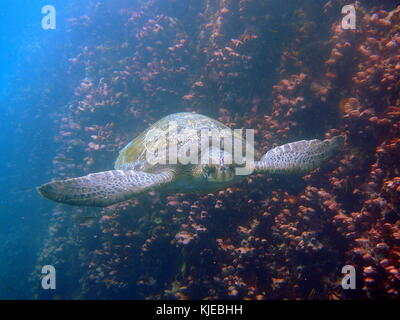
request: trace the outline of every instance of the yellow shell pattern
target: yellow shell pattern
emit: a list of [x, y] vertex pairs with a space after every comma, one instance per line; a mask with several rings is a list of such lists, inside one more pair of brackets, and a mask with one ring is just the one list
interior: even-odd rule
[[[163, 150], [168, 151], [168, 145], [176, 144], [178, 149], [185, 147], [193, 143], [200, 143], [201, 130], [210, 130], [215, 129], [219, 132], [230, 128], [216, 120], [200, 114], [183, 112], [169, 115], [156, 122], [124, 147], [120, 152], [115, 164], [115, 169], [128, 170], [130, 169], [142, 171], [153, 171], [157, 169], [146, 160], [146, 152], [159, 152]], [[233, 131], [234, 138], [239, 139], [238, 141], [243, 141], [242, 136]], [[185, 129], [192, 129], [191, 132], [185, 131]], [[220, 138], [213, 135], [212, 139]]]

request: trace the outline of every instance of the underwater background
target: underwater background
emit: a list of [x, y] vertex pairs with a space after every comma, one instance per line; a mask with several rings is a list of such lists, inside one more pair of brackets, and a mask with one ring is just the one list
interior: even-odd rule
[[[0, 243], [0, 299], [398, 299], [400, 287], [400, 134], [400, 9], [398, 1], [355, 1], [357, 28], [344, 30], [341, 24], [346, 1], [255, 0], [133, 0], [43, 1], [15, 0], [0, 4]], [[324, 165], [303, 177], [269, 176], [265, 174], [254, 174], [238, 185], [207, 195], [148, 192], [129, 201], [102, 209], [75, 207], [53, 203], [39, 196], [36, 187], [53, 179], [62, 179], [111, 169], [120, 149], [150, 125], [164, 116], [181, 111], [198, 112], [219, 120], [230, 127], [255, 129], [255, 147], [263, 153], [275, 146], [303, 139], [322, 139], [342, 134], [346, 136], [346, 146]], [[53, 265], [57, 271], [57, 290], [42, 290], [41, 271], [43, 265]], [[355, 266], [357, 289], [345, 290], [341, 286], [343, 265]], [[42, 29], [42, 7], [50, 4], [56, 8], [56, 30]]]

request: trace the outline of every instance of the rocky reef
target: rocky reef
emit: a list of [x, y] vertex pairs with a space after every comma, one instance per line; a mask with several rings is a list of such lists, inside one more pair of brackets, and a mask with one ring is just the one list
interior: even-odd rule
[[[50, 263], [55, 265], [64, 291], [62, 298], [171, 299], [398, 299], [400, 287], [400, 96], [400, 8], [382, 0], [378, 6], [372, 1], [356, 2], [357, 28], [345, 30], [341, 27], [343, 1], [337, 0], [312, 2], [294, 1], [203, 0], [198, 1], [151, 0], [132, 5], [130, 1], [97, 2], [90, 4], [92, 14], [68, 19], [69, 32], [77, 48], [71, 53], [65, 75], [76, 80], [76, 87], [65, 110], [57, 116], [59, 150], [52, 163], [54, 178], [62, 178], [111, 169], [119, 149], [149, 125], [163, 116], [178, 111], [195, 111], [218, 119], [232, 128], [255, 128], [256, 148], [263, 152], [277, 145], [302, 139], [325, 138], [340, 134], [346, 135], [346, 147], [327, 163], [304, 177], [289, 178], [255, 174], [239, 185], [209, 195], [148, 193], [129, 201], [100, 210], [57, 205], [53, 212], [47, 241], [38, 258], [38, 267]], [[357, 276], [356, 290], [343, 290], [341, 269], [345, 265], [354, 265]], [[37, 291], [38, 298], [51, 298], [50, 292]]]

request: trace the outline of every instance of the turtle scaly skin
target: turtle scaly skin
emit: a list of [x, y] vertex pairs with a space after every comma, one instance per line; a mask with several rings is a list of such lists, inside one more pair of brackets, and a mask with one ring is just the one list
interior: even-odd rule
[[39, 191], [42, 196], [57, 202], [73, 205], [86, 206], [103, 207], [130, 199], [136, 194], [140, 193], [155, 185], [161, 185], [173, 181], [176, 173], [172, 170], [167, 170], [157, 174], [142, 172], [138, 172], [131, 170], [126, 171], [120, 170], [112, 170], [103, 172], [93, 173], [86, 176], [64, 180], [51, 182], [40, 187]]
[[312, 140], [304, 140], [286, 144], [275, 148], [268, 151], [259, 161], [255, 163], [255, 170], [271, 173], [283, 173], [287, 174], [294, 173], [305, 173], [313, 170], [320, 166], [324, 161], [331, 157], [334, 153], [340, 149], [344, 142], [344, 136], [336, 136], [336, 137], [322, 141], [316, 139]]
[[[115, 170], [93, 173], [86, 176], [50, 182], [39, 187], [38, 191], [43, 196], [54, 201], [72, 205], [104, 207], [130, 199], [136, 195], [151, 189], [160, 189], [166, 192], [212, 192], [229, 186], [244, 179], [247, 175], [238, 175], [235, 170], [244, 165], [232, 162], [233, 158], [232, 151], [220, 145], [224, 130], [232, 132], [229, 128], [220, 122], [203, 115], [191, 113], [176, 113], [163, 118], [151, 126], [121, 150], [115, 164]], [[319, 166], [341, 148], [344, 142], [344, 136], [339, 136], [324, 141], [316, 140], [304, 140], [283, 145], [270, 150], [258, 161], [254, 161], [245, 164], [253, 170], [271, 173], [291, 174], [308, 172]], [[200, 146], [200, 158], [207, 161], [181, 163], [171, 161], [171, 154], [175, 153], [182, 154], [190, 153], [192, 149], [197, 151]], [[212, 130], [206, 141], [213, 147], [205, 149], [201, 132]], [[246, 155], [247, 159], [260, 158], [258, 152], [252, 152], [253, 148], [245, 149], [250, 153]], [[243, 140], [241, 136], [233, 131], [233, 137], [247, 147], [249, 142]], [[157, 155], [157, 161], [153, 163], [148, 158], [148, 154]]]

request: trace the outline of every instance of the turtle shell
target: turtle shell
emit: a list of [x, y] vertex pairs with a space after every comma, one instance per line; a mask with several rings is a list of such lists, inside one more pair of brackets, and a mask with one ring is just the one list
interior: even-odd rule
[[[202, 130], [207, 130], [204, 132], [213, 132], [209, 130], [217, 129], [214, 133], [209, 136], [209, 143], [215, 141], [220, 141], [225, 129], [230, 130], [230, 128], [216, 120], [200, 114], [183, 112], [169, 115], [161, 119], [152, 125], [137, 137], [126, 145], [120, 152], [115, 164], [115, 169], [128, 170], [130, 169], [144, 171], [151, 171], [155, 166], [147, 160], [147, 151], [151, 154], [157, 154], [159, 160], [168, 154], [168, 148], [175, 143], [178, 152], [184, 148], [185, 150], [193, 144], [201, 145], [201, 134]], [[242, 143], [243, 141], [242, 137], [239, 133], [232, 131], [235, 138]]]

